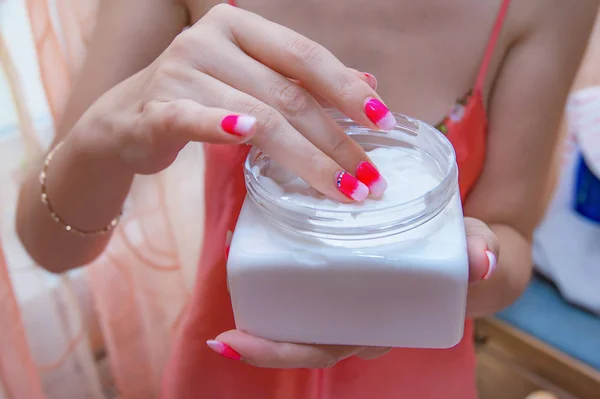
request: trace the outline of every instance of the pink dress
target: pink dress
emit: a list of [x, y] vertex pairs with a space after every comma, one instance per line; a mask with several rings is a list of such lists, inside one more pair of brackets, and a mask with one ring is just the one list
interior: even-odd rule
[[[226, 250], [229, 232], [233, 230], [246, 193], [242, 166], [248, 151], [246, 146], [228, 146], [206, 145], [206, 224], [204, 245], [195, 288], [177, 335], [163, 381], [162, 397], [170, 399], [361, 399], [369, 398], [384, 399], [408, 398], [429, 399], [476, 399], [475, 376], [476, 357], [474, 352], [472, 320], [466, 321], [464, 339], [456, 346], [447, 350], [397, 349], [378, 359], [366, 361], [354, 357], [343, 361], [332, 368], [320, 370], [295, 369], [291, 370], [261, 369], [220, 357], [209, 349], [205, 342], [223, 332], [234, 328], [234, 320], [226, 280]], [[504, 0], [493, 28], [473, 90], [466, 98], [457, 102], [455, 112], [437, 127], [448, 136], [456, 149], [460, 175], [461, 197], [465, 199], [481, 173], [485, 158], [486, 146], [487, 118], [483, 101], [482, 89], [489, 64], [510, 0]]]

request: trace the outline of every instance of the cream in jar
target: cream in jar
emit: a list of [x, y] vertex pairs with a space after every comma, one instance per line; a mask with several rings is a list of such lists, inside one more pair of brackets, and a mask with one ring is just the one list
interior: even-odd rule
[[306, 343], [431, 348], [447, 348], [459, 343], [463, 333], [468, 275], [468, 263], [462, 211], [458, 189], [456, 164], [452, 147], [446, 138], [429, 125], [397, 114], [398, 126], [393, 132], [384, 133], [362, 128], [343, 118], [336, 119], [365, 149], [388, 183], [388, 188], [381, 198], [346, 204], [330, 200], [275, 163], [266, 155], [254, 148], [249, 155], [245, 169], [248, 192], [232, 239], [227, 267], [229, 286], [237, 328], [257, 336], [278, 341]]

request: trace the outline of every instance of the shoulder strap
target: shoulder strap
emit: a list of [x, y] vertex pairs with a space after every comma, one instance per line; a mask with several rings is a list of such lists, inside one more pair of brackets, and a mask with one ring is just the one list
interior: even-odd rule
[[483, 58], [477, 77], [475, 85], [475, 90], [481, 90], [483, 87], [489, 66], [494, 53], [495, 48], [504, 23], [509, 6], [511, 0], [503, 0], [497, 15]]

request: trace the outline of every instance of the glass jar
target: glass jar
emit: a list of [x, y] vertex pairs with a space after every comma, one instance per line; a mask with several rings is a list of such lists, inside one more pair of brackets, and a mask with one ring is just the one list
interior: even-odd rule
[[241, 211], [232, 240], [227, 265], [228, 281], [237, 328], [254, 335], [277, 341], [305, 343], [428, 348], [445, 348], [453, 346], [462, 339], [468, 281], [468, 264], [463, 217], [458, 186], [458, 173], [453, 146], [439, 131], [420, 121], [395, 113], [398, 124], [393, 132], [382, 132], [362, 127], [338, 113], [331, 112], [332, 118], [367, 151], [390, 185], [381, 200], [369, 199], [363, 203], [340, 204], [322, 197], [255, 147], [251, 150], [245, 163], [245, 175], [248, 194]]

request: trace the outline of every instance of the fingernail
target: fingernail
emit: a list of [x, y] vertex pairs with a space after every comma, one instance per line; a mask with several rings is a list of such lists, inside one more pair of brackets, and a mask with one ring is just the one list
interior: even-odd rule
[[241, 360], [241, 355], [234, 350], [228, 345], [219, 341], [213, 340], [208, 340], [206, 343], [208, 347], [217, 353], [226, 358], [234, 360]]
[[336, 185], [339, 191], [346, 196], [351, 199], [357, 201], [362, 201], [366, 199], [369, 193], [369, 190], [367, 186], [345, 171], [342, 171], [337, 174], [336, 179]]
[[367, 82], [373, 90], [376, 90], [378, 85], [377, 78], [376, 80], [375, 76], [369, 73], [363, 73], [367, 80]]
[[253, 133], [255, 129], [256, 118], [252, 116], [242, 115], [229, 115], [222, 119], [221, 126], [225, 132], [239, 136], [247, 136]]
[[488, 250], [485, 251], [486, 255], [488, 259], [488, 269], [484, 275], [482, 276], [482, 280], [487, 280], [491, 277], [495, 270], [497, 266], [497, 261], [496, 257], [494, 253]]
[[370, 163], [366, 161], [362, 161], [357, 168], [355, 174], [357, 179], [361, 182], [365, 184], [369, 189], [370, 194], [374, 197], [379, 198], [384, 193], [387, 188], [387, 182], [375, 167]]
[[386, 106], [379, 100], [374, 98], [369, 98], [365, 103], [364, 107], [367, 117], [381, 129], [384, 130], [392, 130], [396, 125], [396, 121], [394, 117]]

